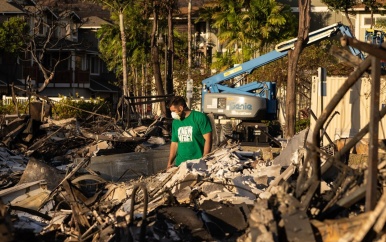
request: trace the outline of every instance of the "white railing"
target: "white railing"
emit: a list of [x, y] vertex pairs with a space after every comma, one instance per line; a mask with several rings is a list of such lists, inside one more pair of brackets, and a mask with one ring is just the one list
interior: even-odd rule
[[[3, 95], [2, 97], [2, 101], [3, 105], [10, 105], [12, 102], [12, 98], [11, 96], [7, 96]], [[27, 102], [28, 102], [28, 97], [21, 97], [17, 96], [16, 99], [19, 104], [21, 104]], [[76, 102], [80, 101], [91, 102], [97, 101], [96, 100], [80, 98], [76, 98], [78, 99], [74, 99], [72, 100]], [[49, 99], [57, 102], [61, 101], [62, 99], [66, 99], [66, 97], [49, 97]], [[32, 96], [34, 97], [31, 97], [31, 100], [36, 100], [36, 97]]]

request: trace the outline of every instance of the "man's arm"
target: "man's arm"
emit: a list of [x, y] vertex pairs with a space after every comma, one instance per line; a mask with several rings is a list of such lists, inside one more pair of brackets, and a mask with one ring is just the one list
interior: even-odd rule
[[173, 166], [173, 162], [176, 156], [178, 144], [177, 142], [171, 142], [170, 148], [170, 152], [168, 162], [166, 170], [167, 168], [167, 170]]
[[205, 140], [203, 155], [204, 156], [210, 152], [211, 151], [212, 141], [212, 132], [210, 132], [203, 135], [203, 136]]

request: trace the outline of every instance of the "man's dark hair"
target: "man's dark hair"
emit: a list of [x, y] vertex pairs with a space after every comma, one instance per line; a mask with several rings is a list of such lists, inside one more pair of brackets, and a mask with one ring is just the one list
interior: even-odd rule
[[169, 107], [174, 106], [182, 106], [184, 109], [188, 107], [187, 106], [186, 102], [184, 98], [180, 96], [176, 96], [172, 97], [172, 98], [169, 103]]

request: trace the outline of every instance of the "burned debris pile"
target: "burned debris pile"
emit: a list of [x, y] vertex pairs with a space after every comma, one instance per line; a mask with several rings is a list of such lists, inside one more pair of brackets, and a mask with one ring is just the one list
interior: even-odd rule
[[[32, 143], [25, 140], [25, 123], [21, 122], [13, 126], [17, 133], [10, 130], [3, 137], [3, 145], [0, 149], [1, 175], [0, 193], [2, 226], [1, 241], [246, 241], [346, 241], [367, 241], [384, 239], [385, 211], [385, 197], [383, 193], [384, 177], [380, 171], [378, 204], [374, 210], [365, 212], [365, 176], [366, 166], [351, 165], [336, 149], [320, 150], [322, 182], [313, 180], [308, 148], [312, 145], [306, 142], [308, 130], [302, 131], [289, 141], [285, 148], [275, 150], [271, 147], [247, 149], [235, 140], [227, 139], [210, 153], [201, 159], [188, 161], [177, 167], [165, 170], [168, 151], [167, 139], [163, 138], [162, 119], [156, 119], [148, 125], [126, 130], [102, 118], [81, 124], [75, 119], [58, 121], [50, 120], [40, 125], [36, 136], [31, 137]], [[384, 171], [386, 163], [380, 162], [377, 169]]]

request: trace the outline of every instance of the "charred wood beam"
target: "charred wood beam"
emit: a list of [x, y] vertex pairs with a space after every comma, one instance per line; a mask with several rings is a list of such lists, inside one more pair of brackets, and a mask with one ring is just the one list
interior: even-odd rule
[[45, 138], [38, 141], [29, 147], [28, 151], [26, 152], [27, 156], [31, 156], [35, 151], [45, 144], [45, 141], [49, 140], [49, 139], [65, 127], [66, 126], [62, 126], [55, 131], [45, 137]]
[[[381, 70], [380, 59], [372, 56], [372, 69], [371, 73], [372, 81], [371, 90], [370, 107], [370, 117], [369, 138], [370, 136], [369, 145], [368, 167], [367, 180], [365, 211], [370, 211], [374, 209], [377, 202], [376, 194], [377, 192], [377, 183], [378, 179], [377, 175], [378, 171], [377, 167], [378, 161], [378, 138], [380, 115], [379, 116], [380, 94], [380, 72]], [[386, 50], [384, 53], [386, 54]]]
[[345, 197], [344, 197], [334, 204], [334, 205], [327, 209], [319, 215], [317, 216], [318, 220], [322, 220], [332, 218], [338, 214], [342, 209], [346, 209], [350, 207], [365, 197], [366, 190], [366, 186], [364, 185], [360, 187], [359, 187]]
[[[356, 70], [352, 73], [338, 90], [336, 94], [325, 108], [316, 122], [312, 135], [312, 144], [307, 145], [310, 151], [309, 156], [306, 160], [306, 163], [311, 162], [312, 172], [311, 178], [305, 181], [307, 169], [307, 165], [303, 166], [304, 167], [301, 171], [298, 178], [297, 183], [296, 192], [296, 196], [299, 197], [316, 182], [320, 184], [321, 178], [321, 162], [320, 157], [318, 153], [318, 149], [320, 148], [320, 130], [322, 130], [324, 124], [335, 108], [346, 93], [356, 82], [362, 75], [371, 65], [371, 60], [372, 59], [368, 58], [362, 62]], [[316, 189], [315, 192], [319, 193], [321, 189]], [[304, 204], [305, 208], [310, 204]]]
[[56, 195], [57, 190], [63, 183], [68, 182], [67, 180], [71, 178], [77, 171], [85, 166], [87, 166], [88, 162], [90, 161], [90, 157], [86, 157], [73, 168], [65, 177], [56, 187], [56, 188], [52, 190], [49, 196], [42, 202], [42, 206], [41, 207], [48, 201], [51, 200], [54, 195], [55, 193]]
[[318, 189], [320, 189], [320, 181], [314, 180], [313, 182], [308, 189], [305, 195], [302, 197], [301, 202], [301, 203], [303, 207], [302, 209], [305, 210], [307, 210], [313, 198], [316, 194], [318, 197], [319, 193]]
[[21, 124], [15, 129], [9, 133], [5, 136], [2, 142], [8, 147], [9, 147], [10, 143], [23, 131], [26, 125], [26, 123], [23, 123]]
[[87, 121], [94, 116], [97, 112], [99, 110], [107, 103], [106, 101], [102, 103], [94, 112], [94, 113], [89, 115], [86, 119], [86, 121]]
[[[349, 192], [349, 189], [354, 186], [358, 183], [358, 177], [352, 174], [348, 174], [348, 170], [346, 170], [340, 174], [338, 179], [336, 180], [338, 181], [334, 181], [333, 187], [334, 187], [332, 191], [336, 195], [331, 199], [330, 199], [326, 206], [323, 208], [322, 213], [329, 209], [331, 207], [335, 205], [341, 206], [336, 202], [340, 202], [337, 200], [339, 199]], [[359, 197], [361, 196], [360, 194]]]
[[32, 215], [38, 216], [44, 219], [49, 221], [50, 219], [51, 221], [52, 217], [46, 214], [40, 213], [40, 212], [33, 209], [31, 209], [23, 207], [10, 205], [9, 208], [12, 210], [16, 210], [28, 213]]
[[85, 232], [90, 228], [90, 225], [88, 220], [85, 214], [86, 211], [90, 212], [90, 210], [86, 207], [81, 205], [79, 199], [75, 194], [73, 188], [71, 184], [68, 180], [65, 180], [62, 184], [63, 187], [66, 192], [66, 199], [70, 206], [72, 211], [72, 215], [74, 219], [76, 228], [78, 230], [79, 236], [83, 234]]

